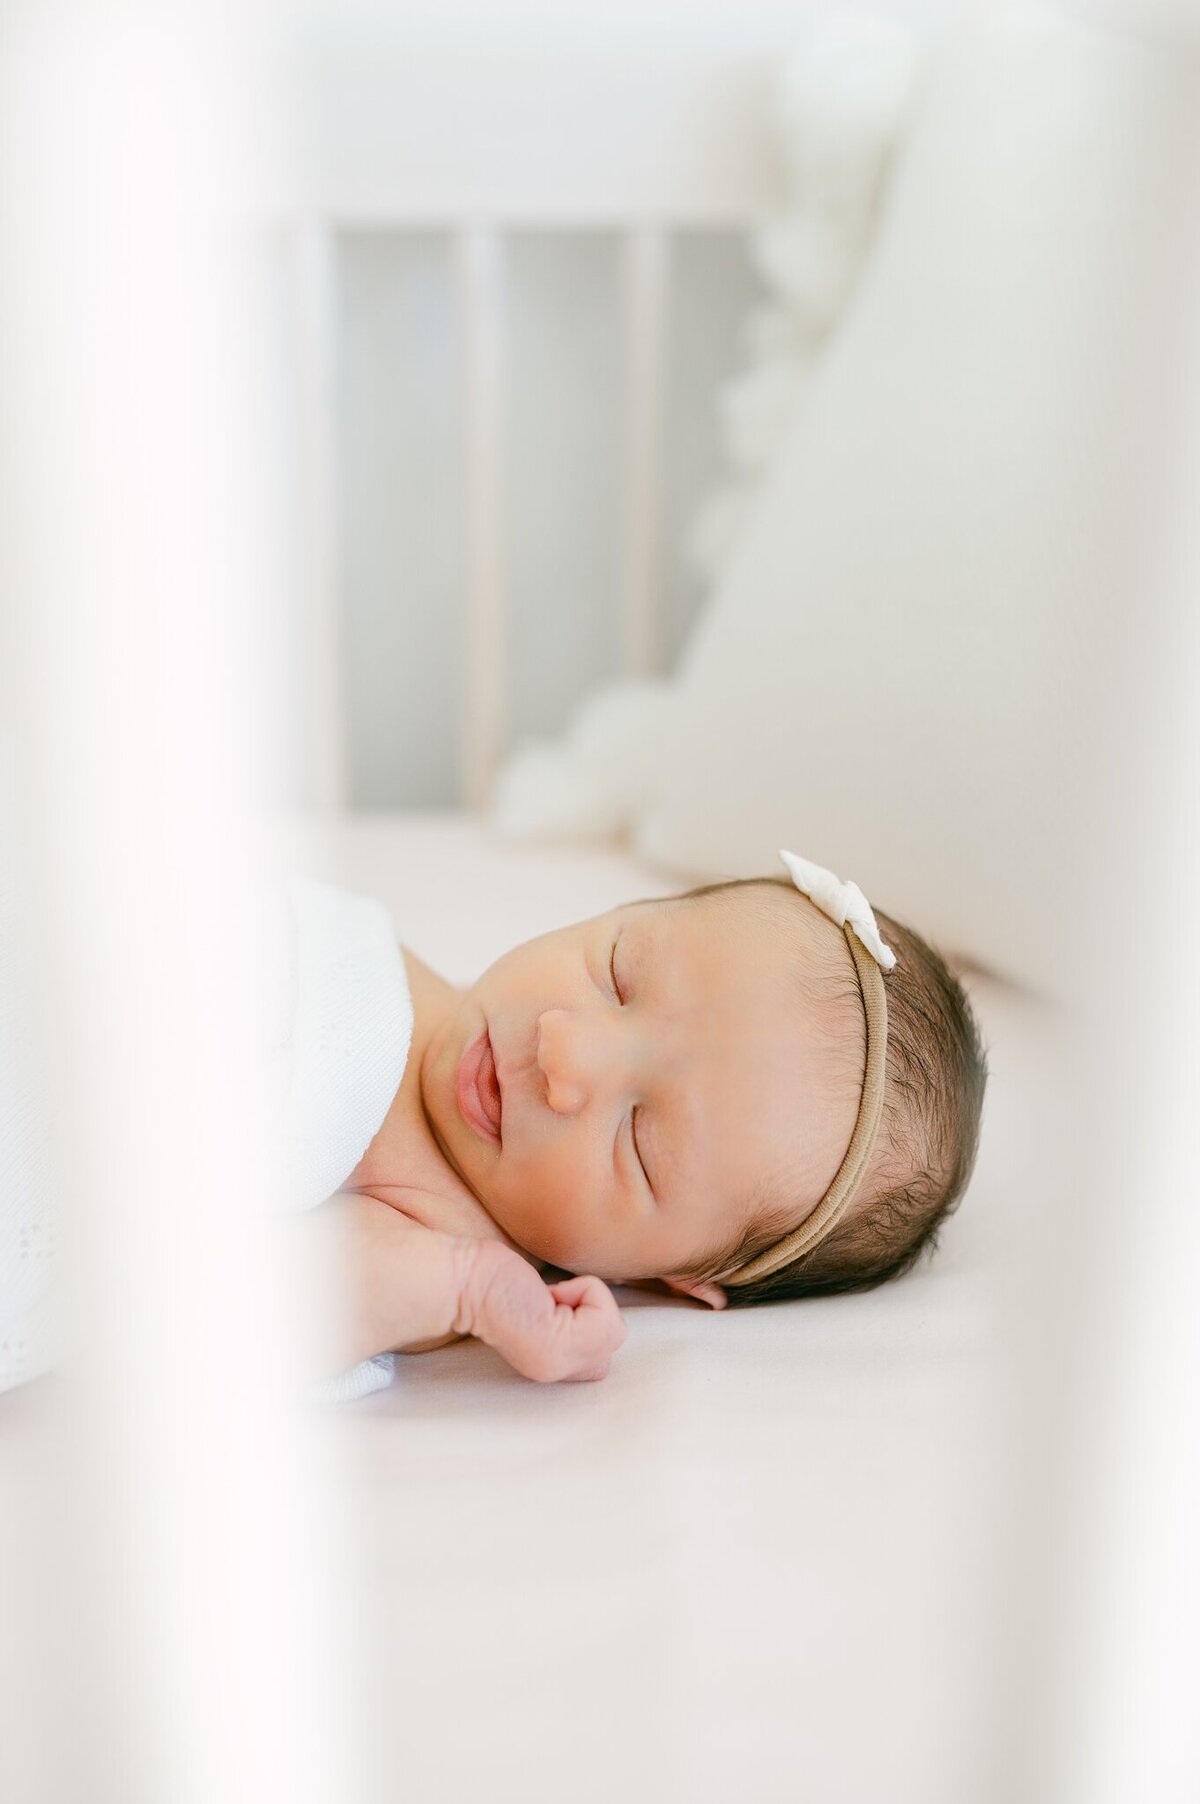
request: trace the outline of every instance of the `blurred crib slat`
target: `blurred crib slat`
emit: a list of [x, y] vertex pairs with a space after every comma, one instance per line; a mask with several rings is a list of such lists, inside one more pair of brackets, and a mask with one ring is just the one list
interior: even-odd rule
[[303, 743], [307, 767], [301, 777], [308, 804], [318, 813], [340, 815], [351, 805], [341, 613], [336, 436], [336, 350], [339, 326], [336, 235], [330, 223], [310, 216], [299, 224], [293, 238], [300, 339], [299, 397], [301, 482], [304, 505], [303, 609], [306, 622], [301, 644], [307, 717]]
[[666, 334], [670, 239], [663, 228], [638, 222], [623, 236], [622, 289], [623, 313], [620, 500], [620, 592], [617, 599], [620, 664], [625, 676], [651, 676], [661, 668], [665, 637], [662, 577]]
[[[296, 262], [302, 294], [306, 458], [304, 530], [310, 591], [306, 654], [310, 805], [336, 813], [352, 807], [359, 787], [348, 751], [348, 672], [341, 635], [340, 552], [336, 446], [339, 244], [343, 233], [443, 233], [452, 251], [457, 310], [464, 570], [461, 621], [450, 624], [459, 692], [447, 695], [441, 719], [456, 741], [459, 800], [473, 811], [487, 807], [496, 772], [520, 723], [512, 662], [515, 607], [508, 467], [515, 405], [507, 406], [507, 247], [513, 231], [616, 233], [620, 321], [613, 619], [615, 659], [594, 676], [647, 677], [664, 671], [671, 641], [668, 517], [680, 488], [667, 480], [668, 375], [679, 364], [668, 338], [678, 234], [743, 232], [773, 210], [785, 186], [766, 101], [771, 56], [682, 40], [648, 49], [637, 33], [594, 44], [553, 41], [532, 53], [508, 41], [474, 42], [470, 54], [377, 22], [370, 32], [316, 27], [309, 49], [304, 175], [290, 211], [301, 222]], [[396, 607], [421, 606], [409, 587], [396, 588]]]
[[506, 643], [508, 567], [502, 470], [504, 295], [502, 235], [495, 227], [471, 225], [455, 234], [460, 306], [463, 382], [466, 584], [462, 671], [463, 696], [460, 762], [463, 801], [470, 809], [483, 809], [503, 749], [507, 714]]

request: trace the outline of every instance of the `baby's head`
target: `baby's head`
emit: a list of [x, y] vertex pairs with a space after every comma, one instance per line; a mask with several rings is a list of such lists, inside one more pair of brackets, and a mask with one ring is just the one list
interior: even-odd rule
[[[748, 1284], [732, 1282], [748, 1263], [811, 1217], [838, 1174], [860, 1114], [867, 1040], [864, 994], [847, 934], [785, 876], [704, 885], [677, 896], [636, 901], [519, 946], [492, 965], [443, 1020], [422, 1054], [421, 1089], [429, 1124], [450, 1164], [515, 1244], [555, 1266], [616, 1281], [654, 1278], [719, 1306], [871, 1287], [909, 1268], [961, 1195], [973, 1165], [985, 1078], [984, 1057], [966, 996], [941, 959], [919, 936], [882, 914], [875, 919], [898, 960], [884, 978], [888, 1018], [882, 1121], [850, 1206], [815, 1248]], [[487, 1133], [459, 1105], [456, 1078], [461, 1057], [486, 1027], [498, 1082], [499, 1130]], [[480, 1085], [486, 1099], [492, 1075], [486, 1060]]]

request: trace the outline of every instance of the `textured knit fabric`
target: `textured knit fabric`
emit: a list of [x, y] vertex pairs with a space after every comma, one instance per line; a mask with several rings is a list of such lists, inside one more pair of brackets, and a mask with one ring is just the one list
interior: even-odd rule
[[[393, 918], [380, 902], [325, 884], [295, 878], [289, 885], [292, 936], [290, 1033], [285, 1047], [287, 1103], [285, 1149], [289, 1195], [297, 1208], [315, 1207], [337, 1191], [356, 1167], [383, 1121], [401, 1082], [411, 1041], [414, 1011]], [[313, 1388], [320, 1400], [348, 1401], [389, 1384], [394, 1372], [394, 1355], [384, 1352]]]
[[[283, 1165], [281, 1193], [296, 1210], [315, 1207], [341, 1188], [378, 1131], [402, 1079], [411, 1040], [414, 1013], [395, 926], [382, 903], [323, 884], [296, 878], [287, 884], [282, 907], [272, 898], [273, 943], [266, 980], [270, 989], [272, 1042], [267, 1055], [277, 1151]], [[35, 1377], [62, 1360], [62, 1323], [55, 1302], [57, 1219], [53, 1176], [54, 1114], [26, 973], [11, 862], [0, 860], [0, 1392]], [[313, 1388], [319, 1400], [348, 1401], [390, 1384], [395, 1357], [385, 1352]]]

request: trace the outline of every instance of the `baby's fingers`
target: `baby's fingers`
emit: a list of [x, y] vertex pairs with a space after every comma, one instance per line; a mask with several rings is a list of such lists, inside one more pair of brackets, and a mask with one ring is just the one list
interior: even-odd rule
[[563, 1322], [563, 1308], [571, 1309], [574, 1318], [569, 1331], [574, 1338], [575, 1350], [581, 1357], [585, 1346], [595, 1347], [598, 1356], [594, 1364], [586, 1363], [563, 1376], [576, 1381], [591, 1381], [607, 1376], [612, 1356], [626, 1340], [628, 1330], [615, 1299], [603, 1281], [591, 1276], [579, 1276], [549, 1286], [549, 1292], [556, 1302], [556, 1321]]
[[591, 1276], [577, 1276], [551, 1284], [547, 1288], [556, 1301], [575, 1307], [581, 1306], [597, 1308], [607, 1313], [610, 1305], [616, 1312], [617, 1321], [621, 1321], [619, 1309], [608, 1287], [600, 1280]]
[[594, 1277], [573, 1278], [550, 1289], [520, 1255], [490, 1242], [477, 1242], [472, 1252], [470, 1278], [464, 1292], [460, 1331], [473, 1333], [493, 1347], [520, 1373], [538, 1382], [599, 1378], [605, 1376], [612, 1355], [624, 1340], [626, 1331], [615, 1300], [602, 1282]]

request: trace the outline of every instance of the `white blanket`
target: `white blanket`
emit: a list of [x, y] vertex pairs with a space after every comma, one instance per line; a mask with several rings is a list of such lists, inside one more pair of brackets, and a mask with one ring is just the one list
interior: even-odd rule
[[[279, 911], [278, 958], [272, 999], [276, 1037], [268, 1053], [283, 1166], [281, 1192], [296, 1209], [316, 1207], [337, 1190], [356, 1166], [382, 1122], [404, 1074], [414, 1014], [393, 918], [381, 902], [299, 877], [289, 883]], [[53, 1173], [54, 1100], [44, 1061], [37, 1056], [36, 1011], [28, 983], [12, 865], [0, 865], [0, 1392], [32, 1379], [58, 1364], [63, 1355], [61, 1310], [56, 1307], [57, 1227]], [[391, 1383], [395, 1358], [385, 1352], [313, 1388], [319, 1400], [349, 1401]]]
[[[403, 1076], [412, 1034], [413, 1011], [404, 963], [392, 917], [382, 903], [328, 884], [296, 878], [288, 885], [290, 944], [285, 1037], [274, 1049], [286, 1095], [284, 1150], [287, 1193], [297, 1208], [315, 1207], [337, 1191], [356, 1166], [381, 1125]], [[316, 1387], [315, 1394], [323, 1400], [350, 1400], [386, 1386], [393, 1377], [394, 1355], [383, 1353]]]

